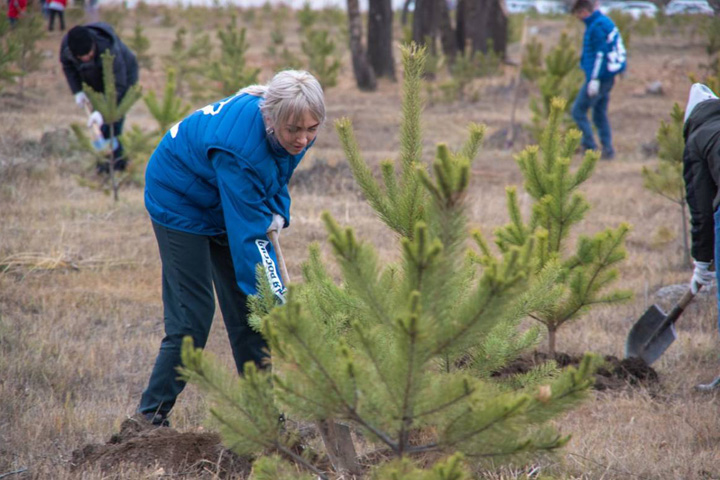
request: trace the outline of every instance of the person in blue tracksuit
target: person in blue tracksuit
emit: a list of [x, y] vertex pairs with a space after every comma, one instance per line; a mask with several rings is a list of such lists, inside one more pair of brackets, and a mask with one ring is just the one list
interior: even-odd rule
[[155, 425], [168, 425], [167, 417], [184, 385], [177, 377], [176, 367], [181, 364], [180, 351], [183, 337], [191, 335], [196, 347], [205, 347], [215, 309], [214, 286], [229, 338], [238, 373], [249, 360], [262, 367], [267, 353], [264, 339], [248, 325], [247, 295], [256, 293], [256, 266], [261, 263], [276, 295], [283, 302], [284, 287], [277, 266], [276, 256], [267, 234], [273, 230], [278, 232], [290, 224], [290, 201], [288, 181], [315, 138], [325, 119], [324, 97], [320, 83], [308, 72], [288, 70], [276, 74], [268, 84], [247, 87], [236, 94], [196, 111], [168, 131], [150, 158], [146, 171], [145, 204], [151, 218], [161, 257], [165, 334], [147, 387], [142, 395], [138, 412]]
[[592, 127], [587, 117], [588, 110], [592, 109], [592, 120], [597, 129], [602, 149], [602, 159], [613, 160], [615, 153], [612, 143], [612, 133], [607, 113], [611, 90], [614, 85], [615, 76], [626, 70], [626, 51], [619, 31], [611, 19], [596, 10], [593, 0], [577, 0], [572, 7], [572, 13], [586, 24], [580, 65], [585, 74], [585, 82], [578, 93], [572, 108], [572, 116], [582, 134], [582, 148], [596, 151], [597, 147], [593, 134]]

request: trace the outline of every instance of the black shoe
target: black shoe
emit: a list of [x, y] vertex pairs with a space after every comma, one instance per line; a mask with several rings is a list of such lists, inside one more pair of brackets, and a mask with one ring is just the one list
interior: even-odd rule
[[141, 413], [145, 420], [146, 420], [153, 425], [159, 427], [170, 427], [170, 422], [165, 414], [150, 412], [146, 413]]
[[610, 151], [603, 151], [601, 155], [601, 160], [612, 160], [616, 157], [615, 156], [614, 152]]

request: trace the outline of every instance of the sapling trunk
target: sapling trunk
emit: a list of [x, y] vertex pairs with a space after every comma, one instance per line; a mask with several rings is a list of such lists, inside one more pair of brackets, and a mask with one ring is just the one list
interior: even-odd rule
[[113, 192], [113, 198], [116, 203], [119, 199], [118, 193], [119, 187], [115, 173], [116, 157], [115, 159], [114, 143], [115, 135], [114, 129], [114, 125], [110, 123], [110, 150], [111, 148], [109, 167], [109, 174], [112, 188]]
[[689, 243], [688, 234], [688, 227], [686, 202], [683, 196], [682, 202], [680, 202], [682, 229], [684, 264], [689, 266], [691, 263], [691, 259]]

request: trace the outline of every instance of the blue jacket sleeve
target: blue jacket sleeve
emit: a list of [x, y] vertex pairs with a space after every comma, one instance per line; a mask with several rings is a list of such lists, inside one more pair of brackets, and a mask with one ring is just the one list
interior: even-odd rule
[[269, 200], [268, 205], [272, 212], [281, 215], [285, 221], [285, 228], [289, 227], [290, 223], [290, 210], [291, 200], [287, 185], [285, 185], [273, 198]]
[[256, 294], [256, 267], [259, 263], [265, 268], [265, 272], [275, 294], [283, 301], [284, 288], [277, 264], [276, 254], [265, 232], [272, 221], [272, 213], [265, 201], [265, 193], [263, 183], [253, 168], [243, 159], [223, 150], [212, 150], [209, 155], [214, 166], [221, 200], [229, 243], [238, 285], [245, 295]]

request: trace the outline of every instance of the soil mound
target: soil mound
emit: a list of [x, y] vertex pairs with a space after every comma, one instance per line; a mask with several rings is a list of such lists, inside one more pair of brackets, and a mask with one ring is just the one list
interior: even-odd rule
[[[621, 360], [614, 356], [604, 356], [605, 363], [596, 371], [594, 389], [599, 390], [611, 390], [637, 386], [649, 386], [659, 383], [659, 378], [657, 372], [640, 358], [629, 358]], [[569, 355], [560, 351], [553, 356], [543, 352], [534, 352], [530, 355], [519, 358], [492, 375], [498, 377], [502, 377], [525, 373], [537, 366], [545, 363], [553, 359], [560, 368], [579, 365], [582, 357]]]
[[131, 417], [123, 422], [119, 433], [113, 435], [106, 444], [93, 444], [87, 445], [73, 452], [71, 461], [74, 469], [78, 470], [87, 465], [99, 466], [103, 471], [111, 471], [121, 465], [132, 465], [142, 468], [151, 468], [162, 469], [169, 474], [198, 474], [207, 473], [214, 478], [246, 478], [251, 469], [250, 459], [240, 457], [223, 447], [219, 435], [212, 433], [182, 433], [167, 427], [156, 427], [144, 420]]

